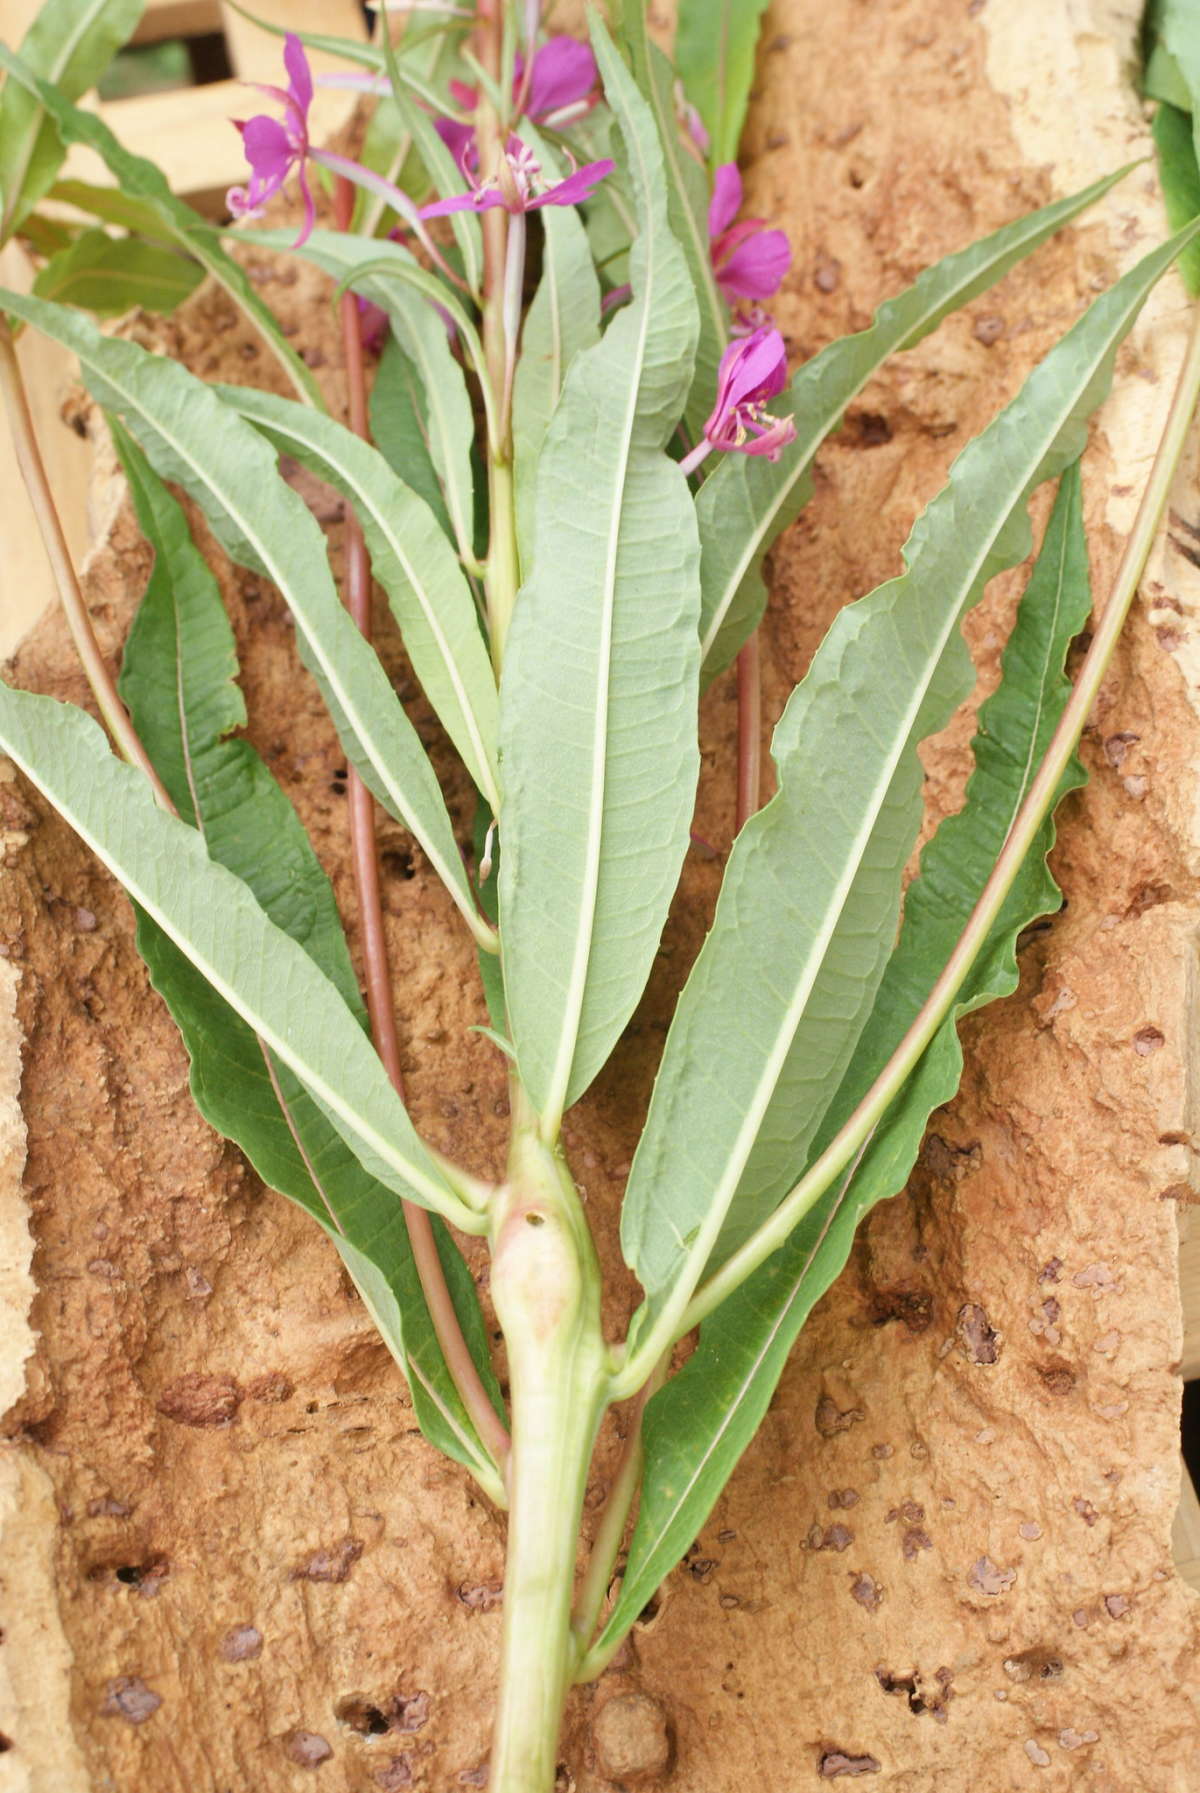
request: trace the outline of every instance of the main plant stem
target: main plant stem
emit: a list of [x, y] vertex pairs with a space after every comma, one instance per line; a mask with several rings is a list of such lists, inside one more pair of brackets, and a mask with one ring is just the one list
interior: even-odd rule
[[584, 1498], [595, 1439], [607, 1397], [609, 1361], [600, 1326], [600, 1271], [576, 1190], [559, 1152], [539, 1141], [518, 1089], [514, 1094], [514, 1129], [509, 1181], [498, 1204], [493, 1232], [492, 1296], [508, 1349], [513, 1431], [509, 1471], [510, 1510], [504, 1591], [501, 1679], [488, 1781], [489, 1793], [553, 1793], [563, 1706], [580, 1654], [571, 1627], [574, 1576]]

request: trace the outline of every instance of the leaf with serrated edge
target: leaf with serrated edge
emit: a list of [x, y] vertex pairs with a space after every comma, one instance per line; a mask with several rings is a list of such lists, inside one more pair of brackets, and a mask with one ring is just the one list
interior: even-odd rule
[[[233, 638], [214, 576], [192, 541], [182, 511], [114, 418], [112, 428], [143, 532], [156, 553], [153, 571], [124, 648], [120, 689], [140, 738], [184, 817], [201, 827], [209, 856], [243, 879], [272, 920], [299, 941], [340, 990], [361, 1025], [365, 1017], [331, 886], [289, 801], [248, 742], [230, 733], [245, 723]], [[416, 1416], [430, 1440], [479, 1475], [495, 1494], [499, 1481], [456, 1392], [428, 1316], [400, 1207], [393, 1193], [371, 1178], [291, 1073], [271, 1056], [148, 916], [138, 913], [138, 947], [183, 1036], [191, 1061], [192, 1092], [204, 1117], [241, 1148], [266, 1182], [302, 1205], [328, 1231], [411, 1386]], [[471, 1275], [439, 1220], [434, 1221], [455, 1304], [482, 1374], [490, 1373], [484, 1328]]]
[[1078, 456], [1090, 413], [1108, 389], [1117, 348], [1155, 282], [1179, 252], [1176, 238], [1152, 253], [1097, 301], [1033, 372], [1015, 400], [957, 457], [946, 485], [917, 521], [904, 552], [906, 572], [839, 613], [784, 713], [773, 742], [781, 789], [739, 835], [727, 868], [713, 926], [678, 1004], [625, 1197], [621, 1235], [627, 1259], [648, 1293], [634, 1328], [682, 1308], [718, 1245], [726, 1252], [781, 1199], [835, 1092], [868, 1016], [893, 941], [903, 870], [922, 818], [919, 742], [945, 724], [974, 681], [959, 623], [990, 577], [1024, 558], [1031, 537], [1025, 503], [1034, 487]]
[[765, 598], [760, 572], [763, 556], [780, 530], [797, 516], [809, 493], [809, 468], [822, 441], [838, 423], [846, 407], [888, 356], [916, 345], [950, 313], [978, 296], [1071, 219], [1098, 200], [1128, 171], [1124, 169], [1077, 194], [1018, 220], [924, 271], [909, 288], [882, 305], [867, 330], [831, 343], [795, 374], [789, 392], [772, 404], [778, 414], [794, 413], [798, 437], [777, 462], [730, 453], [705, 481], [696, 503], [701, 543], [703, 678], [708, 681], [730, 663], [760, 620]]
[[125, 149], [104, 121], [96, 115], [73, 105], [49, 83], [41, 80], [0, 43], [0, 65], [9, 71], [10, 76], [35, 92], [65, 144], [82, 144], [96, 153], [105, 163], [125, 196], [151, 205], [171, 238], [198, 261], [256, 327], [302, 399], [321, 407], [320, 391], [305, 364], [287, 342], [273, 313], [254, 289], [244, 269], [222, 249], [212, 228], [189, 206], [172, 193], [164, 175], [152, 162]]
[[[568, 369], [578, 353], [596, 344], [600, 334], [600, 289], [585, 228], [575, 208], [549, 206], [542, 210], [544, 241], [541, 278], [525, 318], [514, 382], [512, 416], [515, 500], [520, 558], [526, 577], [531, 570], [537, 464], [547, 428], [557, 405]], [[563, 177], [558, 162], [524, 120], [520, 129], [551, 181]]]
[[480, 924], [439, 786], [426, 755], [376, 656], [340, 602], [329, 571], [324, 536], [302, 500], [279, 478], [273, 449], [207, 386], [176, 363], [151, 355], [133, 343], [103, 336], [89, 320], [70, 310], [11, 293], [0, 292], [0, 305], [76, 351], [86, 383], [99, 401], [122, 417], [162, 477], [179, 482], [201, 506], [225, 550], [236, 561], [264, 574], [282, 592], [295, 618], [309, 665], [319, 684], [347, 754], [379, 801], [415, 836], [473, 933], [486, 944], [489, 931]]
[[511, 1029], [523, 1081], [549, 1133], [605, 1061], [645, 984], [686, 848], [698, 766], [696, 739], [697, 654], [690, 638], [698, 603], [693, 511], [685, 480], [663, 451], [686, 396], [697, 329], [694, 297], [683, 256], [667, 227], [664, 182], [654, 120], [601, 26], [594, 24], [593, 41], [608, 97], [620, 121], [637, 196], [640, 228], [631, 259], [633, 299], [613, 320], [599, 345], [575, 357], [543, 448], [537, 481], [533, 571], [516, 602], [501, 682], [501, 760], [505, 783], [500, 870], [501, 936]]
[[280, 449], [319, 475], [351, 502], [365, 537], [374, 575], [386, 590], [415, 673], [477, 785], [493, 807], [499, 808], [496, 768], [497, 690], [475, 603], [456, 556], [428, 505], [393, 473], [378, 451], [334, 420], [289, 400], [247, 388], [218, 385], [214, 390]]
[[157, 808], [144, 775], [114, 758], [97, 723], [74, 707], [0, 686], [0, 744], [87, 845], [221, 996], [304, 1083], [367, 1170], [394, 1191], [477, 1232], [484, 1223], [462, 1206], [417, 1135], [361, 1028], [335, 987], [299, 944], [272, 923], [241, 880], [209, 859], [197, 830]]
[[[132, 36], [144, 9], [144, 0], [47, 0], [37, 12], [20, 47], [21, 60], [30, 71], [43, 78], [70, 102], [95, 84], [120, 46]], [[38, 99], [29, 89], [10, 79], [0, 97], [0, 186], [4, 192], [0, 241], [7, 237], [24, 212], [36, 204], [52, 183], [66, 151]]]
[[[1004, 907], [949, 1015], [859, 1163], [845, 1198], [829, 1191], [786, 1244], [704, 1322], [698, 1348], [687, 1364], [648, 1405], [644, 1422], [645, 1468], [638, 1518], [619, 1595], [597, 1647], [607, 1650], [625, 1633], [661, 1581], [698, 1535], [732, 1470], [760, 1424], [792, 1345], [809, 1313], [845, 1264], [858, 1222], [871, 1206], [904, 1187], [931, 1112], [955, 1094], [963, 1065], [956, 1024], [963, 1015], [1017, 988], [1016, 940], [1023, 927], [1057, 908], [1061, 897], [1045, 862], [1054, 838], [1054, 821], [1048, 817], [1009, 894]], [[1066, 649], [1091, 612], [1077, 466], [1067, 472], [1004, 657], [1001, 685], [980, 710], [974, 747], [976, 766], [961, 813], [945, 821], [923, 854], [919, 876], [909, 889], [903, 928], [860, 1048], [821, 1134], [846, 1117], [904, 1032], [966, 923], [1053, 732], [1071, 688], [1062, 673]], [[1055, 796], [1057, 800], [1085, 778], [1077, 760]]]

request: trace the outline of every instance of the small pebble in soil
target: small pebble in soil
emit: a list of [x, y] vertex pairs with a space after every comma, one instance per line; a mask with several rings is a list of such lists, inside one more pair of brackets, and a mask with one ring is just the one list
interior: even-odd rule
[[161, 1696], [148, 1687], [141, 1678], [124, 1676], [108, 1681], [102, 1711], [105, 1715], [119, 1717], [132, 1724], [139, 1725], [150, 1719], [162, 1704]]
[[605, 1779], [628, 1785], [640, 1785], [661, 1776], [670, 1764], [672, 1752], [671, 1732], [667, 1716], [658, 1702], [645, 1693], [629, 1692], [609, 1699], [592, 1721], [591, 1732], [598, 1768]]

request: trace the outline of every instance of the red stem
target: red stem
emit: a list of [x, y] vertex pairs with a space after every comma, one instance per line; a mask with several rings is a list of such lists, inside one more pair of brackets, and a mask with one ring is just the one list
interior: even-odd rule
[[761, 726], [762, 722], [760, 637], [757, 629], [748, 639], [737, 656], [738, 756], [737, 767], [736, 832], [740, 832], [745, 823], [761, 806]]
[[[394, 1087], [403, 1100], [404, 1090], [379, 876], [374, 799], [352, 766], [347, 781], [353, 870], [362, 936], [368, 1010], [374, 1045]], [[403, 1211], [413, 1256], [434, 1329], [453, 1381], [482, 1441], [503, 1473], [509, 1450], [509, 1436], [486, 1391], [463, 1334], [444, 1275], [427, 1209], [404, 1201]], [[340, 300], [350, 427], [364, 440], [369, 438], [365, 373], [359, 313], [355, 296], [347, 291]], [[370, 568], [361, 528], [353, 509], [347, 505], [345, 547], [345, 604], [365, 639], [372, 639]], [[355, 188], [345, 177], [338, 177], [335, 190], [335, 223], [341, 231], [350, 228]]]

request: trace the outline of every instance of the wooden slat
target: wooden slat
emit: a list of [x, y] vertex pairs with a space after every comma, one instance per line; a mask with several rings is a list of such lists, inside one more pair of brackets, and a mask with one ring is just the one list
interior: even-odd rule
[[[63, 423], [60, 413], [62, 399], [77, 373], [74, 356], [34, 330], [25, 330], [18, 343], [18, 353], [42, 453], [74, 562], [80, 566], [88, 544], [87, 500], [92, 459], [92, 447]], [[7, 658], [57, 595], [35, 519], [18, 470], [7, 424], [0, 420], [0, 490], [5, 494], [0, 511], [0, 660]], [[14, 289], [29, 290], [33, 269], [19, 245], [10, 242], [0, 254], [0, 282]]]
[[221, 31], [222, 26], [220, 0], [150, 0], [130, 41], [134, 45], [159, 42], [170, 39], [196, 37]]
[[[257, 17], [299, 34], [313, 32], [365, 42], [367, 34], [363, 13], [356, 0], [259, 0], [252, 8]], [[280, 82], [281, 39], [242, 16], [222, 0], [220, 8], [230, 64], [239, 80]], [[309, 59], [315, 75], [347, 67], [343, 61], [318, 51], [309, 51]]]

